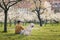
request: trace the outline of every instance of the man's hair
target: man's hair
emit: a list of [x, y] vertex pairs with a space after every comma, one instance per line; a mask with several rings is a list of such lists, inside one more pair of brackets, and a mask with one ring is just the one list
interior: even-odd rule
[[18, 25], [21, 21], [17, 21]]

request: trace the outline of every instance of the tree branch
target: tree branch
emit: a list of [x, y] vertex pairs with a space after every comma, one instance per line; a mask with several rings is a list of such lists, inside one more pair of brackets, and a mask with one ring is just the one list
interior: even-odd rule
[[5, 4], [4, 0], [2, 0], [2, 2], [5, 8], [7, 9], [7, 5]]
[[42, 2], [41, 0], [38, 1], [40, 1], [40, 6]]
[[43, 12], [40, 13], [43, 14], [46, 9], [47, 8], [43, 9]]
[[34, 10], [37, 10], [38, 9], [36, 4], [36, 0], [34, 0], [35, 5], [36, 9]]
[[[43, 11], [47, 9], [48, 8], [52, 7], [50, 6], [47, 7], [43, 9], [42, 7]], [[43, 13], [45, 12], [41, 12]]]
[[37, 10], [32, 10], [32, 12], [35, 12]]
[[23, 0], [18, 0], [16, 1], [10, 1], [7, 5], [11, 3], [12, 2], [16, 2], [8, 6], [8, 9], [12, 6], [16, 4], [21, 1]]
[[[46, 9], [49, 8], [49, 7], [43, 9], [43, 12], [41, 14], [43, 14]], [[50, 6], [51, 7], [51, 6]]]
[[5, 9], [1, 4], [0, 2], [0, 6], [4, 11]]
[[17, 1], [15, 1], [10, 1], [7, 3], [7, 7], [10, 3], [15, 2]]
[[40, 0], [38, 1], [40, 1], [40, 5], [39, 10], [40, 12], [41, 6], [42, 1]]
[[12, 6], [18, 3], [16, 2], [11, 5], [9, 7], [8, 5], [8, 9]]

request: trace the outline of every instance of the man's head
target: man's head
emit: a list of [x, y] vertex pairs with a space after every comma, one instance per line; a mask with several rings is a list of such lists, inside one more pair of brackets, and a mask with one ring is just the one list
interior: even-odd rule
[[17, 21], [18, 25], [21, 21]]

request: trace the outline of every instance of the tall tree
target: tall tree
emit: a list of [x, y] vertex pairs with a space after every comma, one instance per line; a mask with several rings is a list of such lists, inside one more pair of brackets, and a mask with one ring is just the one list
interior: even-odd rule
[[5, 16], [4, 25], [4, 32], [7, 32], [7, 15], [9, 8], [21, 1], [23, 0], [0, 0], [0, 9], [1, 7], [4, 11]]
[[[44, 1], [41, 0], [33, 0], [33, 1], [35, 5], [35, 10], [32, 11], [36, 11], [37, 14], [36, 14], [39, 20], [40, 26], [42, 26], [42, 23], [41, 14], [45, 13], [44, 12], [48, 7], [47, 8], [43, 8], [42, 6], [42, 2]], [[41, 11], [42, 8], [42, 13]]]

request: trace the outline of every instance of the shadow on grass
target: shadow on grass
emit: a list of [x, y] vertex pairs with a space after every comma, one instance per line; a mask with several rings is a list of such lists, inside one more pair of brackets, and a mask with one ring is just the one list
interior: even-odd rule
[[4, 35], [7, 36], [9, 39], [20, 40], [18, 39], [22, 40], [26, 38], [26, 36], [25, 35], [15, 34], [8, 34]]
[[0, 36], [3, 36], [1, 37], [6, 38], [10, 40], [11, 39], [15, 39], [13, 40], [17, 39], [15, 40], [20, 39], [21, 39], [21, 40], [25, 38], [27, 36], [18, 34], [12, 33], [5, 33], [0, 31]]

